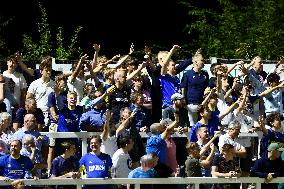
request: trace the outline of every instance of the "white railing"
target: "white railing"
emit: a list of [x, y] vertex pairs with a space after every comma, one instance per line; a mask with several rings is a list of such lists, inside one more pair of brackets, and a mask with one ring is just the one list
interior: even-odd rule
[[[102, 133], [100, 132], [89, 132], [84, 131], [80, 132], [41, 132], [42, 135], [45, 135], [50, 138], [80, 138], [82, 141], [82, 155], [86, 154], [87, 152], [88, 146], [87, 141], [89, 137], [96, 135], [100, 135]], [[256, 132], [252, 133], [240, 133], [239, 137], [258, 137], [259, 141], [260, 140], [262, 136], [262, 132]], [[148, 138], [151, 134], [152, 133], [140, 132], [141, 137], [144, 138]], [[183, 134], [181, 135], [176, 133], [171, 136], [173, 137], [188, 137], [187, 135]], [[258, 150], [259, 152], [259, 149]]]
[[[39, 186], [46, 185], [76, 185], [77, 189], [81, 189], [83, 185], [106, 184], [110, 185], [123, 184], [134, 184], [136, 189], [140, 189], [141, 184], [195, 184], [195, 189], [199, 189], [199, 184], [228, 183], [226, 184], [235, 183], [252, 183], [256, 184], [256, 189], [261, 189], [261, 184], [265, 182], [263, 178], [252, 177], [230, 178], [203, 177], [189, 177], [185, 178], [175, 177], [171, 177], [169, 178], [160, 178], [138, 179], [120, 178], [108, 179], [110, 178], [102, 179], [41, 179], [37, 180], [29, 179], [23, 179], [24, 185], [35, 185]], [[271, 183], [284, 183], [284, 177], [276, 178], [271, 181]], [[7, 185], [11, 185], [12, 180], [7, 182], [3, 181], [0, 181], [0, 186]]]

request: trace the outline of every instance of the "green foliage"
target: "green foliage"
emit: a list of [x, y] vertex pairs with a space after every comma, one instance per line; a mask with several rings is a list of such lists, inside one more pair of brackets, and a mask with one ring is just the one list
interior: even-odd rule
[[280, 13], [284, 10], [284, 0], [254, 0], [248, 1], [242, 0], [238, 1], [234, 0], [192, 0], [190, 1], [181, 1], [182, 4], [187, 7], [190, 18], [190, 23], [185, 28], [189, 35], [196, 39], [192, 41], [195, 48], [201, 47], [204, 51], [206, 55], [228, 58], [251, 58], [252, 56], [257, 54], [267, 59], [274, 59], [283, 53], [284, 44], [279, 42], [284, 41], [284, 15]]
[[58, 30], [56, 34], [56, 42], [53, 41], [52, 33], [48, 21], [48, 15], [46, 10], [41, 1], [39, 0], [38, 2], [41, 15], [40, 20], [37, 24], [37, 31], [39, 35], [39, 40], [34, 40], [32, 36], [25, 34], [23, 35], [24, 55], [25, 60], [36, 60], [45, 55], [50, 55], [54, 56], [59, 59], [77, 59], [77, 58], [81, 52], [81, 48], [76, 46], [78, 41], [79, 33], [84, 29], [80, 26], [76, 28], [68, 46], [66, 48], [65, 45], [64, 31], [63, 27], [58, 27]]
[[5, 39], [5, 36], [9, 34], [6, 34], [5, 29], [13, 20], [15, 18], [13, 17], [7, 19], [1, 16], [0, 17], [0, 60], [4, 59], [4, 57], [6, 57], [9, 53], [10, 55], [10, 52], [7, 47]]
[[79, 46], [77, 49], [76, 45], [78, 41], [79, 34], [83, 28], [84, 27], [79, 26], [75, 29], [73, 37], [71, 38], [70, 43], [66, 49], [64, 46], [64, 29], [61, 27], [58, 28], [58, 32], [56, 36], [57, 45], [56, 52], [56, 57], [59, 59], [76, 59], [82, 52], [82, 50]]

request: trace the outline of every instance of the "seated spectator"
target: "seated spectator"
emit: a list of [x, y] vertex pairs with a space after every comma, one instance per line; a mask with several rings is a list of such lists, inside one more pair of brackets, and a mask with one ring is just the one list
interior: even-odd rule
[[[56, 157], [52, 162], [51, 177], [50, 176], [51, 179], [62, 178], [74, 178], [72, 179], [80, 178], [79, 166], [78, 161], [75, 157], [76, 148], [74, 143], [70, 141], [66, 141], [62, 143], [61, 144], [61, 148], [63, 152], [60, 156]], [[55, 188], [60, 189], [75, 189], [76, 187], [77, 186], [68, 185], [70, 186], [67, 185], [63, 186], [58, 186]]]
[[274, 179], [272, 178], [283, 177], [284, 175], [284, 163], [280, 156], [282, 151], [284, 151], [284, 147], [282, 149], [278, 143], [272, 143], [268, 146], [267, 151], [267, 158], [265, 157], [260, 157], [262, 158], [256, 160], [250, 172], [251, 176], [256, 177], [264, 178], [265, 179], [265, 183], [261, 184], [261, 188], [264, 189], [275, 189], [280, 188], [278, 183], [269, 183]]
[[35, 129], [39, 131], [41, 131], [41, 128], [43, 128], [45, 123], [44, 120], [44, 115], [41, 109], [39, 108], [37, 108], [37, 104], [35, 99], [32, 97], [30, 97], [25, 100], [25, 107], [23, 108], [19, 108], [16, 112], [15, 118], [13, 120], [13, 128], [16, 132], [17, 131], [23, 126], [24, 122], [24, 118], [26, 114], [33, 114], [35, 117], [37, 122], [37, 126]]

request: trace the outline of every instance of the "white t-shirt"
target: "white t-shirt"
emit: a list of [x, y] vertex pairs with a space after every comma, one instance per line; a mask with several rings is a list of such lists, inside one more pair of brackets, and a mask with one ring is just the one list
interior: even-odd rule
[[[100, 148], [101, 152], [105, 153], [111, 156], [112, 157], [114, 153], [118, 150], [117, 142], [117, 138], [115, 135], [113, 136], [110, 137], [110, 135], [106, 140], [102, 140], [102, 143]], [[102, 139], [102, 136], [101, 137]]]
[[33, 94], [37, 103], [37, 108], [39, 108], [44, 112], [48, 111], [47, 102], [48, 104], [48, 95], [52, 92], [54, 91], [54, 86], [55, 84], [53, 80], [49, 80], [49, 82], [45, 82], [41, 79], [43, 78], [39, 78], [31, 83], [28, 89], [28, 93], [29, 93]]
[[124, 151], [120, 148], [114, 153], [112, 159], [113, 165], [112, 169], [114, 177], [117, 178], [128, 178], [128, 174], [130, 173], [131, 169], [131, 164], [132, 162], [130, 157], [128, 153], [124, 153]]
[[20, 72], [15, 72], [11, 74], [4, 70], [3, 75], [5, 79], [5, 89], [7, 98], [8, 98], [12, 105], [18, 105], [20, 104], [21, 96], [21, 90], [27, 88], [27, 84], [23, 74], [19, 73]]
[[222, 150], [222, 148], [224, 144], [230, 144], [234, 146], [235, 151], [239, 151], [241, 149], [242, 145], [229, 137], [228, 133], [225, 134], [220, 136], [219, 138], [219, 142], [218, 144], [220, 153]]
[[79, 105], [81, 100], [82, 100], [84, 93], [84, 89], [83, 91], [85, 84], [85, 78], [80, 78], [76, 77], [75, 81], [72, 82], [71, 80], [71, 76], [68, 77], [67, 86], [69, 91], [75, 91], [77, 94], [77, 105]]
[[[220, 112], [224, 112], [225, 110], [229, 108], [229, 106], [226, 102], [224, 98], [224, 94], [221, 94], [218, 99], [217, 106], [217, 107]], [[227, 125], [233, 120], [233, 116], [232, 112], [228, 113], [221, 121], [221, 125]]]

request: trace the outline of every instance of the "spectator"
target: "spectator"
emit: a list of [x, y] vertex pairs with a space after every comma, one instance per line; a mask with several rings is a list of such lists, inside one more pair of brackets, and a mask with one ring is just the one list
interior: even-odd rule
[[[129, 173], [128, 178], [155, 178], [157, 173], [156, 172], [154, 168], [156, 166], [157, 162], [158, 159], [156, 159], [151, 155], [153, 154], [148, 154], [143, 156], [142, 156], [140, 160], [140, 166], [133, 170]], [[144, 189], [149, 188], [150, 188], [149, 185], [142, 185], [142, 187], [140, 187]], [[131, 185], [128, 185], [128, 189], [132, 188], [131, 187]]]
[[186, 102], [188, 106], [189, 112], [189, 117], [190, 125], [193, 126], [198, 120], [198, 113], [197, 115], [198, 110], [198, 106], [202, 103], [204, 91], [208, 85], [209, 80], [209, 76], [208, 73], [203, 70], [202, 70], [204, 66], [205, 61], [202, 55], [197, 51], [195, 55], [193, 56], [192, 60], [193, 64], [193, 68], [185, 73], [181, 81], [182, 94], [186, 97]]
[[277, 189], [279, 184], [275, 183], [270, 183], [273, 179], [274, 178], [279, 177], [283, 177], [284, 175], [284, 163], [280, 157], [282, 151], [284, 151], [284, 147], [282, 149], [278, 143], [272, 143], [268, 146], [267, 151], [267, 157], [262, 157], [255, 162], [251, 170], [251, 176], [263, 178], [265, 178], [265, 183], [261, 184], [261, 188], [266, 189]]
[[10, 146], [10, 154], [0, 157], [0, 170], [3, 175], [0, 176], [0, 180], [20, 179], [27, 179], [32, 177], [33, 162], [32, 164], [32, 162], [28, 157], [20, 155], [20, 152], [22, 145], [21, 141], [17, 140], [12, 140]]
[[12, 114], [11, 105], [10, 101], [7, 98], [5, 84], [5, 79], [3, 75], [1, 73], [0, 75], [0, 112], [7, 112], [11, 114]]
[[[130, 173], [133, 168], [132, 163], [132, 161], [128, 153], [133, 147], [134, 144], [131, 138], [129, 137], [123, 137], [120, 142], [121, 148], [116, 151], [113, 156], [112, 160], [113, 164], [112, 171], [112, 178], [128, 178], [129, 173]], [[119, 185], [119, 188], [125, 188], [124, 185]]]
[[[100, 147], [102, 142], [100, 136], [93, 136], [90, 141], [90, 146], [91, 152], [87, 153], [88, 154], [83, 155], [79, 162], [80, 169], [86, 177], [87, 178], [109, 178], [111, 177], [110, 172], [112, 165], [112, 161], [110, 156], [100, 151]], [[89, 188], [106, 189], [110, 187], [107, 185], [98, 185], [94, 186], [90, 185], [88, 185], [84, 188]]]
[[37, 108], [37, 104], [35, 98], [31, 97], [30, 97], [25, 100], [25, 107], [23, 108], [19, 108], [16, 112], [15, 119], [14, 117], [13, 124], [13, 128], [16, 132], [17, 131], [23, 126], [24, 122], [24, 118], [26, 114], [32, 114], [36, 117], [37, 125], [35, 129], [39, 131], [41, 131], [44, 126], [45, 122], [44, 121], [45, 118], [43, 113], [41, 109], [39, 108]]
[[[56, 157], [52, 162], [51, 179], [62, 178], [74, 178], [72, 179], [80, 178], [79, 166], [78, 161], [75, 157], [76, 148], [74, 143], [73, 143], [69, 141], [64, 141], [66, 142], [61, 143], [61, 148], [63, 152], [60, 156]], [[67, 185], [63, 186], [58, 186], [55, 188], [60, 189], [74, 189], [77, 187], [72, 185], [70, 186]]]
[[[215, 156], [213, 160], [211, 173], [213, 177], [240, 177], [241, 174], [238, 162], [235, 158], [235, 149], [233, 145], [231, 144], [225, 143], [221, 148], [220, 154]], [[213, 188], [217, 187], [218, 188], [238, 189], [241, 186], [238, 184], [213, 184]]]
[[146, 153], [148, 154], [154, 152], [158, 156], [161, 163], [165, 163], [166, 161], [166, 144], [165, 140], [174, 128], [175, 127], [176, 127], [179, 120], [179, 117], [176, 113], [175, 115], [175, 121], [167, 127], [166, 126], [159, 123], [154, 123], [150, 126], [150, 130], [152, 135], [147, 139], [146, 149]]
[[0, 113], [0, 138], [6, 145], [8, 147], [10, 143], [10, 141], [12, 137], [13, 133], [11, 129], [11, 125], [12, 117], [9, 113], [5, 112], [1, 112], [3, 113]]
[[23, 107], [26, 94], [27, 83], [22, 73], [17, 72], [16, 69], [18, 66], [18, 60], [17, 55], [14, 54], [9, 57], [8, 56], [7, 63], [8, 69], [2, 73], [5, 79], [5, 95], [10, 102], [12, 107], [14, 108], [14, 112], [19, 107]]

